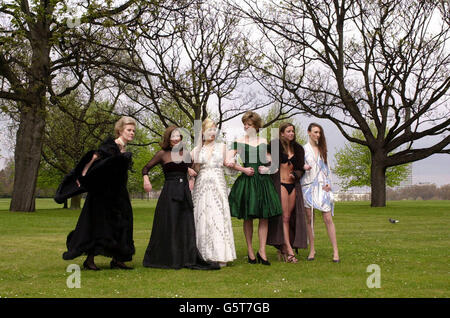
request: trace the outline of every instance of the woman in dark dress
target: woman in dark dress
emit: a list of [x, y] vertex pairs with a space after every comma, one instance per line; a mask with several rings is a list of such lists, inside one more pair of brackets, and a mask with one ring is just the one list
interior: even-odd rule
[[280, 199], [283, 211], [282, 216], [271, 218], [269, 220], [269, 224], [267, 244], [275, 246], [278, 250], [279, 255], [285, 262], [292, 263], [297, 263], [298, 261], [294, 254], [293, 248], [307, 248], [307, 231], [305, 218], [306, 214], [304, 206], [302, 190], [300, 180], [304, 172], [304, 150], [302, 146], [295, 141], [295, 127], [289, 123], [283, 123], [279, 129], [279, 139], [272, 140], [270, 148], [273, 156], [275, 146], [279, 146], [279, 169], [277, 173], [272, 175], [272, 179]]
[[[264, 166], [270, 159], [270, 155], [266, 150], [268, 146], [266, 140], [257, 134], [262, 126], [262, 119], [256, 112], [247, 111], [242, 118], [242, 123], [244, 124], [245, 136], [232, 143], [231, 156], [239, 155], [243, 162], [243, 167], [237, 164], [234, 165], [234, 169], [242, 172], [233, 185], [229, 195], [229, 202], [231, 215], [240, 219], [244, 219], [243, 226], [248, 252], [247, 257], [250, 264], [262, 263], [264, 265], [270, 265], [266, 255], [266, 246], [268, 230], [268, 219], [275, 216], [281, 215], [282, 211], [279, 199], [271, 179], [268, 174], [271, 173], [269, 167]], [[253, 235], [253, 219], [259, 219], [258, 229], [259, 245], [259, 249], [255, 257], [252, 245]]]
[[219, 264], [206, 262], [201, 256], [196, 245], [196, 238], [192, 199], [187, 176], [188, 170], [192, 165], [189, 151], [183, 151], [182, 137], [176, 126], [170, 126], [165, 131], [161, 145], [162, 150], [158, 151], [142, 170], [145, 191], [150, 192], [152, 188], [148, 175], [149, 170], [158, 164], [162, 165], [165, 181], [156, 206], [151, 236], [143, 261], [145, 267], [179, 269], [183, 268], [200, 269], [220, 269]]
[[[136, 124], [133, 118], [123, 116], [116, 124], [115, 129], [116, 139], [108, 138], [101, 144], [98, 150], [88, 152], [73, 171], [72, 177], [77, 186], [87, 191], [87, 196], [75, 229], [67, 237], [67, 250], [63, 255], [63, 260], [70, 260], [82, 255], [88, 255], [83, 265], [85, 269], [94, 270], [99, 270], [94, 261], [94, 256], [101, 255], [112, 258], [110, 268], [132, 269], [123, 263], [131, 260], [135, 252], [133, 237], [133, 215], [127, 187], [128, 170], [131, 165], [131, 153], [125, 151], [126, 144], [134, 138]], [[60, 189], [67, 189], [71, 187], [60, 187]]]

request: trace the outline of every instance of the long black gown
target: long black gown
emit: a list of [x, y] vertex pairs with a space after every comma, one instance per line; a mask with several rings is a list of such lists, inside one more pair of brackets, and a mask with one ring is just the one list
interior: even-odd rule
[[[56, 197], [60, 201], [73, 195], [77, 187], [73, 184], [78, 178], [82, 189], [88, 192], [86, 199], [74, 231], [70, 232], [66, 240], [67, 251], [63, 253], [63, 260], [70, 260], [82, 255], [100, 255], [111, 257], [120, 262], [131, 261], [135, 251], [133, 236], [133, 218], [132, 209], [127, 188], [128, 170], [131, 165], [131, 153], [121, 153], [113, 138], [108, 138], [101, 145], [97, 151], [91, 151], [86, 154], [74, 170], [64, 180], [59, 188]], [[94, 162], [87, 172], [85, 176], [81, 176], [81, 172], [94, 153], [98, 154], [100, 158]]]
[[171, 151], [160, 150], [146, 165], [142, 171], [142, 175], [147, 175], [150, 169], [156, 165], [161, 164], [164, 172], [165, 180], [163, 187], [156, 206], [150, 241], [146, 250], [143, 262], [143, 266], [148, 267], [172, 269], [190, 268], [191, 269], [221, 269], [217, 263], [206, 262], [201, 256], [196, 245], [196, 238], [192, 199], [187, 177], [187, 170], [191, 165], [189, 155], [184, 158], [184, 162], [176, 163], [171, 160]]

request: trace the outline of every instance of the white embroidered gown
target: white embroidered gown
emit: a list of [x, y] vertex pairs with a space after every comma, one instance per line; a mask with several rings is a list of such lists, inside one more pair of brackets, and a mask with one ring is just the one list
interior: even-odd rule
[[197, 248], [204, 259], [208, 261], [219, 262], [228, 262], [233, 261], [236, 257], [233, 232], [226, 183], [224, 173], [225, 167], [223, 166], [225, 145], [221, 143], [214, 143], [213, 148], [210, 155], [207, 147], [203, 146], [196, 157], [196, 163], [200, 163], [200, 168], [196, 178], [193, 193], [194, 214], [196, 233]]

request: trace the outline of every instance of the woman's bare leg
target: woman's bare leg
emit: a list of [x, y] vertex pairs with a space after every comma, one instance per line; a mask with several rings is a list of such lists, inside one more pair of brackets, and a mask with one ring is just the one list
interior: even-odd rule
[[258, 233], [259, 239], [259, 253], [262, 258], [266, 260], [267, 260], [266, 251], [266, 247], [268, 228], [268, 219], [259, 219]]
[[246, 240], [248, 252], [248, 255], [251, 259], [255, 259], [255, 255], [252, 247], [253, 227], [253, 219], [248, 219], [250, 220], [244, 220], [243, 226], [245, 238]]
[[284, 252], [290, 255], [294, 255], [294, 252], [290, 243], [290, 221], [292, 212], [295, 207], [295, 196], [296, 192], [295, 188], [289, 195], [286, 189], [282, 185], [281, 190], [282, 206], [283, 212], [282, 216], [283, 224], [284, 246]]
[[335, 227], [332, 217], [331, 212], [323, 212], [322, 214], [324, 222], [326, 226], [328, 235], [332, 245], [333, 249], [333, 260], [339, 260], [339, 256], [337, 243]]
[[305, 206], [306, 216], [307, 230], [307, 234], [309, 242], [310, 250], [308, 258], [313, 258], [315, 255], [314, 236], [312, 221], [314, 221], [313, 218], [313, 208], [306, 208]]

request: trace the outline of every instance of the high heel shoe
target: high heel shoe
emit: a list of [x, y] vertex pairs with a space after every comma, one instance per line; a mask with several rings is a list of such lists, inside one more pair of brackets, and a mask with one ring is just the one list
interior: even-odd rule
[[94, 263], [90, 264], [89, 264], [86, 259], [83, 264], [84, 269], [97, 271], [101, 270], [101, 269], [97, 267]]
[[311, 257], [308, 256], [307, 259], [307, 261], [314, 261], [315, 257], [315, 252], [314, 255]]
[[296, 255], [287, 255], [287, 259], [286, 262], [289, 263], [298, 263], [298, 259], [294, 256]]
[[248, 259], [248, 263], [252, 264], [256, 264], [257, 262], [256, 257], [255, 259], [251, 259], [248, 255], [247, 257]]
[[270, 266], [271, 264], [268, 260], [264, 260], [260, 255], [258, 251], [257, 254], [258, 263], [262, 263], [261, 264]]
[[130, 267], [129, 267], [125, 265], [125, 264], [121, 262], [117, 262], [117, 261], [113, 259], [110, 263], [110, 268], [113, 269], [123, 269], [130, 270], [134, 268]]

